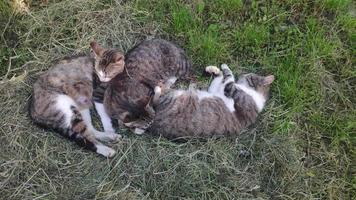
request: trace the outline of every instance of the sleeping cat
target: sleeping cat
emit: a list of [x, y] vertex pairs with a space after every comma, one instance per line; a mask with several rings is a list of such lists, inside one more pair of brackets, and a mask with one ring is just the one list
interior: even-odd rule
[[258, 114], [263, 108], [268, 97], [270, 86], [274, 80], [274, 76], [270, 75], [265, 77], [254, 74], [241, 75], [236, 83], [234, 77], [227, 64], [221, 65], [222, 73], [217, 67], [211, 66], [206, 68], [206, 72], [216, 75], [207, 91], [190, 89], [191, 90], [171, 90], [159, 86], [155, 87], [155, 94], [152, 101], [155, 111], [155, 117], [149, 127], [144, 127], [138, 128], [139, 124], [131, 123], [125, 125], [135, 127], [142, 132], [148, 128], [148, 131], [153, 134], [157, 134], [171, 139], [195, 137], [202, 138], [217, 136], [237, 134], [243, 129], [255, 122]]
[[91, 46], [96, 58], [95, 67], [100, 80], [106, 84], [101, 87], [101, 93], [94, 94], [95, 105], [99, 114], [103, 120], [104, 130], [112, 130], [112, 126], [109, 119], [112, 118], [117, 119], [120, 124], [136, 121], [143, 118], [150, 118], [154, 111], [149, 105], [151, 96], [154, 88], [159, 82], [164, 82], [171, 85], [178, 79], [187, 76], [191, 66], [189, 61], [183, 50], [174, 44], [165, 40], [159, 39], [145, 40], [133, 48], [125, 55], [125, 68], [123, 72], [116, 75], [115, 77], [108, 75], [110, 71], [108, 63], [115, 58], [104, 52], [108, 51], [95, 42], [91, 42]]
[[[73, 140], [80, 145], [107, 157], [112, 157], [116, 152], [98, 141], [117, 141], [122, 136], [115, 134], [111, 122], [111, 116], [125, 120], [138, 118], [147, 115], [151, 116], [152, 108], [148, 108], [151, 91], [158, 81], [166, 80], [166, 84], [173, 84], [177, 78], [184, 76], [190, 68], [190, 64], [182, 50], [171, 43], [163, 40], [157, 40], [144, 41], [129, 52], [125, 67], [124, 55], [116, 50], [103, 48], [94, 41], [90, 45], [94, 54], [94, 59], [90, 56], [82, 56], [65, 59], [60, 62], [41, 75], [34, 85], [30, 111], [31, 118], [37, 123], [56, 130], [66, 137]], [[106, 132], [97, 131], [92, 124], [89, 109], [93, 100]], [[106, 102], [108, 109], [104, 109], [103, 100]], [[105, 110], [110, 110], [110, 117]]]
[[[111, 157], [116, 153], [113, 149], [104, 145], [98, 141], [115, 142], [122, 136], [114, 133], [113, 129], [106, 132], [97, 131], [92, 124], [89, 109], [92, 104], [94, 59], [88, 56], [80, 56], [62, 60], [40, 76], [33, 86], [33, 92], [30, 107], [30, 114], [32, 119], [37, 123], [56, 130], [64, 136], [73, 140], [80, 145], [107, 157]], [[118, 52], [112, 52], [113, 60], [110, 64], [111, 77], [123, 71], [123, 55]]]

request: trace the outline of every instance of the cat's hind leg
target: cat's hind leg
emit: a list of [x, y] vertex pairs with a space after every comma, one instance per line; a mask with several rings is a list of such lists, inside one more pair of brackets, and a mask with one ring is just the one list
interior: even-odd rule
[[218, 92], [223, 80], [223, 75], [221, 71], [218, 67], [214, 66], [207, 66], [205, 69], [206, 72], [215, 76], [208, 89], [209, 94], [210, 93], [214, 93]]
[[[121, 135], [113, 133], [115, 132], [113, 131], [103, 132], [96, 130], [92, 124], [90, 113], [89, 109], [84, 109], [80, 111], [80, 112], [82, 116], [83, 120], [87, 126], [89, 130], [93, 132], [94, 136], [97, 140], [108, 142], [114, 142], [118, 141], [121, 137]], [[111, 118], [110, 121], [111, 123]]]
[[56, 108], [57, 112], [53, 114], [57, 119], [56, 121], [60, 124], [58, 128], [61, 130], [61, 134], [76, 142], [79, 145], [93, 151], [98, 153], [106, 157], [111, 157], [115, 155], [115, 150], [102, 144], [95, 138], [95, 134], [89, 128], [84, 120], [82, 115], [75, 105], [74, 101], [67, 95], [59, 95], [56, 100]]

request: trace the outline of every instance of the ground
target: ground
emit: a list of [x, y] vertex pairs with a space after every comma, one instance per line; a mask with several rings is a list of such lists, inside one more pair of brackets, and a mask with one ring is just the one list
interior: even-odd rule
[[[355, 34], [356, 30], [355, 5], [351, 0], [283, 0], [279, 1], [221, 0], [217, 1], [199, 0], [186, 1], [148, 0], [117, 1], [111, 0], [70, 0], [36, 1], [8, 0], [0, 2], [0, 77], [0, 118], [0, 194], [2, 199], [214, 199], [352, 199], [356, 197], [355, 158], [356, 106]], [[261, 74], [274, 74], [276, 78], [272, 88], [272, 95], [256, 124], [250, 127], [239, 137], [177, 143], [161, 138], [149, 136], [136, 136], [125, 130], [120, 130], [126, 138], [113, 146], [119, 153], [111, 160], [82, 149], [55, 133], [35, 126], [28, 117], [27, 106], [34, 80], [56, 60], [68, 55], [88, 51], [89, 42], [94, 38], [106, 46], [126, 51], [140, 40], [153, 37], [164, 38], [175, 42], [184, 48], [194, 64], [194, 71], [200, 86], [207, 86], [209, 78], [202, 76], [202, 70], [208, 65], [229, 64], [236, 74], [244, 72], [255, 72]]]

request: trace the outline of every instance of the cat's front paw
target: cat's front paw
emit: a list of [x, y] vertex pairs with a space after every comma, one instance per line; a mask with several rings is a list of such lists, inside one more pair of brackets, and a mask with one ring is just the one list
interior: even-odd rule
[[121, 140], [122, 139], [122, 135], [116, 133], [112, 133], [111, 138], [112, 138], [112, 142], [117, 142]]
[[145, 130], [140, 128], [135, 128], [133, 132], [138, 135], [141, 135], [145, 133]]
[[221, 67], [222, 70], [226, 69], [230, 70], [227, 64], [222, 64]]
[[219, 68], [215, 66], [207, 66], [205, 69], [206, 72], [212, 75], [213, 75], [217, 76], [221, 74], [221, 72]]
[[118, 134], [114, 132], [108, 132], [106, 133], [110, 139], [110, 142], [117, 142], [121, 140], [122, 139], [122, 135]]

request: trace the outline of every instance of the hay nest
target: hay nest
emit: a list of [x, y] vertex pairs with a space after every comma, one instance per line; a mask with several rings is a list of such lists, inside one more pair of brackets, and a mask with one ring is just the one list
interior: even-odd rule
[[[106, 45], [125, 51], [144, 38], [155, 37], [167, 37], [156, 22], [143, 23], [140, 17], [151, 14], [135, 9], [134, 3], [111, 2], [110, 6], [99, 0], [88, 1], [82, 0], [65, 0], [28, 11], [17, 25], [26, 28], [16, 31], [21, 31], [18, 50], [21, 56], [12, 57], [12, 64], [7, 65], [0, 84], [1, 123], [0, 128], [0, 187], [1, 199], [53, 199], [59, 197], [63, 199], [140, 199], [197, 198], [206, 199], [258, 198], [262, 199], [275, 198], [304, 198], [311, 194], [305, 179], [314, 175], [303, 166], [304, 153], [297, 148], [298, 138], [267, 133], [272, 127], [274, 103], [270, 103], [268, 112], [264, 112], [258, 123], [238, 139], [227, 138], [202, 142], [173, 143], [165, 139], [146, 136], [139, 137], [129, 133], [124, 133], [127, 137], [113, 147], [119, 152], [113, 159], [107, 160], [93, 153], [84, 150], [55, 133], [35, 126], [28, 117], [27, 105], [31, 92], [32, 84], [38, 75], [49, 67], [53, 61], [67, 55], [88, 51], [89, 41], [94, 39]], [[14, 68], [16, 62], [23, 64]]]

